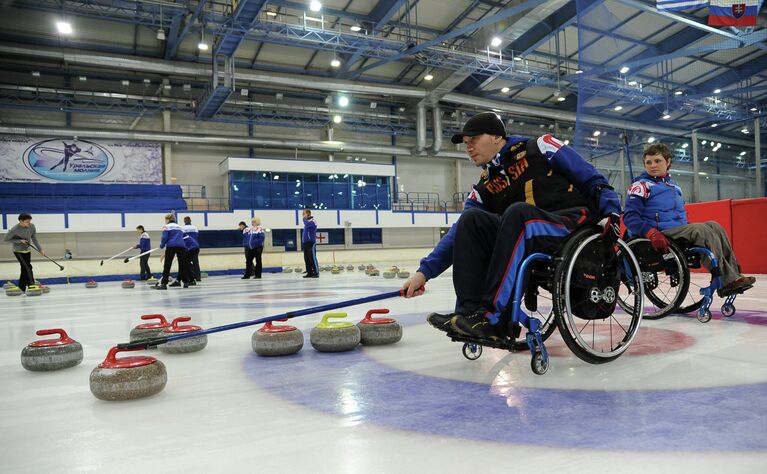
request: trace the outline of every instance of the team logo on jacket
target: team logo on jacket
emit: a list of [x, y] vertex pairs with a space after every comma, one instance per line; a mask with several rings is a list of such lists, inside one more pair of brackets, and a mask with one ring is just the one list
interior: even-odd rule
[[99, 177], [110, 171], [114, 165], [114, 159], [111, 153], [105, 148], [93, 142], [85, 140], [64, 140], [52, 139], [35, 143], [25, 151], [22, 158], [25, 165], [29, 170], [45, 178], [55, 181], [63, 181], [70, 182], [91, 180]]
[[566, 145], [563, 142], [556, 138], [551, 135], [545, 135], [537, 138], [537, 144], [539, 149], [543, 154], [547, 155], [549, 153], [553, 154], [557, 152], [561, 148]]
[[497, 194], [501, 192], [509, 186], [509, 179], [505, 176], [499, 174], [492, 178], [485, 186], [488, 191], [493, 194]]
[[628, 194], [630, 195], [637, 196], [643, 198], [647, 198], [649, 195], [649, 189], [647, 184], [643, 182], [639, 181], [632, 184], [629, 190]]
[[528, 169], [529, 165], [527, 158], [522, 158], [522, 159], [511, 164], [506, 170], [509, 177], [513, 180], [517, 180], [524, 172], [524, 171]]

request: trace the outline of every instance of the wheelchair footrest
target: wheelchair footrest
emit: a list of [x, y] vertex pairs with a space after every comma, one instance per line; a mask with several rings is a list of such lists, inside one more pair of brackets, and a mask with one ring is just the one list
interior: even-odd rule
[[506, 350], [512, 352], [516, 352], [514, 348], [515, 340], [508, 338], [504, 340], [495, 340], [476, 338], [452, 332], [448, 332], [447, 335], [454, 342], [460, 342], [480, 345], [480, 346], [493, 348]]

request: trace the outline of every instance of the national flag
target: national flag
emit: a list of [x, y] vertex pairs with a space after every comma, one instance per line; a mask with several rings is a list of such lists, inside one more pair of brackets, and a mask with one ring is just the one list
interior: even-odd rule
[[328, 244], [329, 242], [329, 237], [327, 232], [317, 232], [316, 235], [316, 240], [317, 244]]
[[713, 26], [755, 26], [759, 7], [759, 0], [710, 0], [708, 25]]
[[658, 11], [675, 11], [689, 9], [706, 7], [709, 3], [709, 0], [657, 0], [656, 5]]

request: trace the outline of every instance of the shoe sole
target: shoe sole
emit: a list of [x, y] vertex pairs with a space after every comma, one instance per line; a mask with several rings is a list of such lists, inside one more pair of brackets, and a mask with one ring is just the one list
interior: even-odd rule
[[489, 338], [479, 337], [475, 335], [466, 332], [457, 327], [455, 323], [457, 316], [450, 319], [450, 326], [453, 331], [454, 332], [460, 335], [473, 338], [475, 339], [492, 341], [494, 342], [498, 342], [502, 341], [502, 338], [495, 336], [490, 336]]
[[451, 320], [448, 320], [439, 325], [432, 323], [427, 317], [427, 323], [432, 327], [436, 329], [447, 333], [450, 332], [451, 326], [450, 324]]

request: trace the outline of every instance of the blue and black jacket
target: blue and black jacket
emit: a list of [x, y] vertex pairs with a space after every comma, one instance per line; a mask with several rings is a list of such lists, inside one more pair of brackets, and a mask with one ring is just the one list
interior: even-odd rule
[[151, 250], [151, 238], [147, 232], [143, 232], [139, 238], [139, 242], [135, 248], [139, 249], [141, 254], [148, 251]]
[[248, 242], [246, 246], [249, 249], [253, 249], [265, 246], [264, 245], [265, 239], [265, 234], [264, 229], [260, 226], [253, 226], [246, 229], [247, 234], [248, 238]]
[[304, 227], [302, 233], [302, 243], [311, 242], [316, 242], [316, 234], [317, 226], [314, 221], [314, 217], [312, 215], [311, 217], [303, 219]]
[[199, 242], [199, 232], [197, 228], [193, 225], [189, 224], [182, 227], [184, 241], [187, 249], [188, 250], [200, 249]]
[[166, 247], [173, 248], [186, 248], [186, 245], [184, 241], [184, 234], [181, 227], [174, 221], [163, 226], [160, 247], [161, 249]]
[[[512, 135], [507, 137], [507, 142], [493, 160], [484, 166], [478, 183], [474, 185], [465, 203], [465, 210], [477, 208], [500, 215], [513, 203], [526, 202], [550, 212], [571, 208], [583, 207], [588, 209], [596, 216], [604, 217], [610, 214], [621, 214], [620, 200], [605, 177], [586, 161], [571, 147], [550, 135], [544, 135], [535, 140], [525, 137]], [[430, 279], [439, 275], [452, 265], [456, 225], [454, 224], [429, 255], [421, 260], [418, 271]]]
[[646, 236], [649, 231], [654, 228], [661, 231], [688, 224], [681, 187], [668, 175], [661, 177], [653, 177], [645, 171], [634, 181], [629, 189], [624, 212], [623, 221], [631, 236]]

